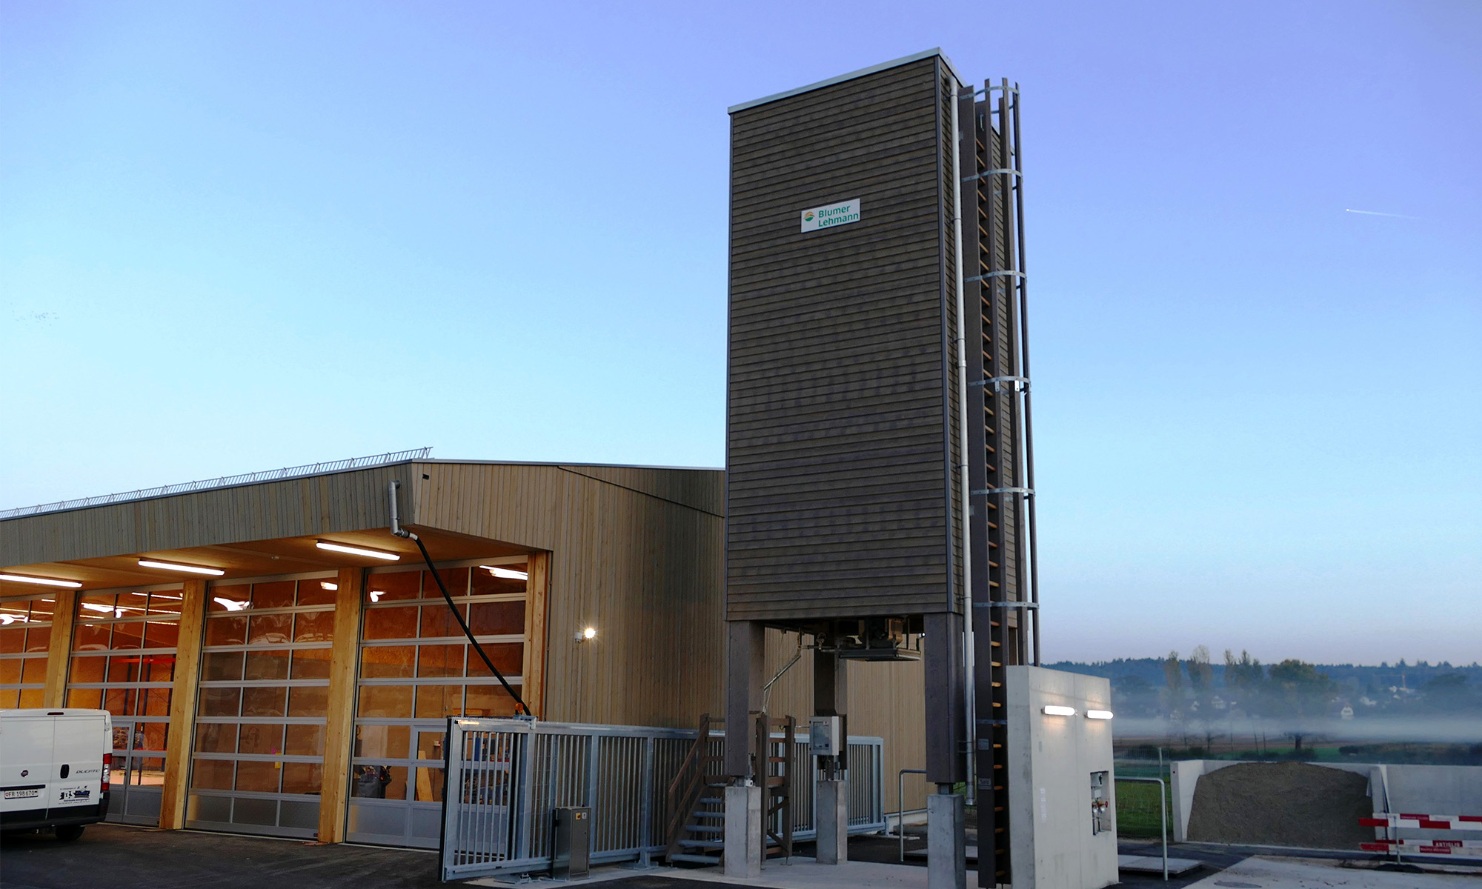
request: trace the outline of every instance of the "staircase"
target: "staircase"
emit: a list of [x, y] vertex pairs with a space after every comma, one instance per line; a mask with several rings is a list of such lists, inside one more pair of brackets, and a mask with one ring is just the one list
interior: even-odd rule
[[[755, 782], [763, 788], [762, 816], [764, 857], [791, 857], [793, 842], [792, 832], [791, 789], [793, 758], [795, 747], [795, 720], [790, 715], [771, 720], [765, 713], [754, 714], [756, 735]], [[773, 738], [774, 729], [782, 734], [781, 739]]]
[[696, 739], [668, 790], [667, 801], [670, 816], [668, 831], [669, 842], [664, 856], [667, 863], [683, 863], [713, 865], [721, 863], [724, 844], [724, 795], [725, 779], [720, 773], [720, 763], [723, 757], [714, 755], [710, 751], [713, 725], [709, 713], [701, 717]]
[[[664, 857], [666, 862], [716, 866], [723, 861], [726, 777], [722, 774], [723, 756], [711, 754], [713, 723], [708, 713], [701, 718], [697, 737], [668, 790], [668, 844]], [[796, 735], [795, 720], [790, 716], [770, 719], [763, 713], [754, 714], [755, 750], [752, 780], [763, 789], [762, 817], [764, 855], [792, 857], [792, 835], [791, 786]]]

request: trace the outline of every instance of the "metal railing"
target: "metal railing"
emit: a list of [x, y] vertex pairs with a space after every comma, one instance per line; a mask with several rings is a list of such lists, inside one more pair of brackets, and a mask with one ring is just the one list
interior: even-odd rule
[[0, 510], [0, 520], [187, 493], [358, 469], [424, 459], [431, 452], [431, 446], [417, 449], [242, 474], [212, 479], [180, 483], [119, 493], [93, 496], [26, 507], [17, 507]]
[[[1156, 784], [1158, 789], [1160, 824], [1160, 832], [1162, 847], [1162, 856], [1163, 877], [1164, 881], [1168, 881], [1168, 853], [1167, 848], [1168, 838], [1167, 815], [1167, 790], [1165, 782], [1162, 778], [1136, 777], [1115, 775], [1115, 783], [1130, 782]], [[1116, 823], [1120, 826], [1122, 813], [1121, 793], [1116, 795], [1118, 809]]]
[[[561, 807], [588, 806], [592, 811], [590, 860], [593, 864], [636, 861], [644, 865], [664, 851], [669, 813], [666, 791], [694, 742], [695, 730], [564, 724], [505, 719], [454, 718], [448, 719], [443, 826], [440, 850], [440, 874], [443, 881], [505, 874], [528, 873], [549, 869], [554, 852], [553, 811]], [[853, 738], [849, 739], [848, 810], [850, 834], [883, 830], [883, 739]], [[796, 839], [813, 838], [813, 769], [794, 770], [793, 834]], [[806, 738], [798, 755], [808, 757]]]

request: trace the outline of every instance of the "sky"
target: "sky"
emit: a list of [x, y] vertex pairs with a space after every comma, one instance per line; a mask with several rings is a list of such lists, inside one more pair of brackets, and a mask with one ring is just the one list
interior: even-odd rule
[[1008, 78], [1021, 86], [1044, 660], [1094, 660], [1244, 648], [1262, 660], [1474, 662], [1482, 658], [1482, 60], [1482, 2], [1020, 3], [799, 3], [195, 2], [3, 0], [0, 20], [0, 508], [429, 446], [433, 457], [720, 467], [724, 461], [728, 106], [938, 46], [969, 81]]

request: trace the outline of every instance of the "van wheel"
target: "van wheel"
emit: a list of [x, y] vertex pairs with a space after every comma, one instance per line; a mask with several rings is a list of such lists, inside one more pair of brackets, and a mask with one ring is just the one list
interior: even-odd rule
[[58, 839], [65, 842], [69, 842], [77, 840], [83, 835], [84, 829], [84, 825], [65, 825], [55, 828], [55, 833]]

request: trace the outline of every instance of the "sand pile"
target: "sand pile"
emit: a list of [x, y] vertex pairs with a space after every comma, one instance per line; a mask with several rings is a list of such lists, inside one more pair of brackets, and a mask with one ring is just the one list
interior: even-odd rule
[[1373, 840], [1373, 829], [1361, 827], [1357, 821], [1374, 811], [1367, 795], [1368, 779], [1363, 775], [1301, 763], [1246, 763], [1223, 768], [1201, 776], [1196, 788], [1187, 835], [1191, 841], [1356, 850], [1359, 843]]

